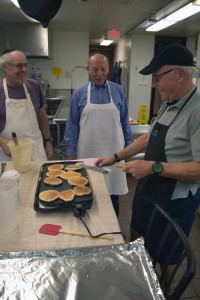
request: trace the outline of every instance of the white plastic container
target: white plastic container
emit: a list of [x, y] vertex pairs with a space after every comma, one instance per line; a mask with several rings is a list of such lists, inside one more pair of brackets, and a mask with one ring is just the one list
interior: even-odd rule
[[0, 201], [0, 233], [7, 233], [12, 231], [16, 228], [17, 224], [18, 209], [19, 195], [19, 188], [17, 182], [13, 180], [6, 178], [0, 178], [0, 196], [1, 194]]
[[6, 178], [14, 180], [18, 183], [19, 183], [20, 173], [16, 170], [7, 170], [9, 171], [5, 171], [2, 175], [1, 178]]

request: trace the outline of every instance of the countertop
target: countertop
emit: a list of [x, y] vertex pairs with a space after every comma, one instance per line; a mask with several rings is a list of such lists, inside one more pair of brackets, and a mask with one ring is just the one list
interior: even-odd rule
[[[17, 227], [14, 231], [7, 233], [0, 233], [0, 251], [20, 251], [33, 250], [56, 249], [93, 246], [119, 244], [124, 243], [123, 235], [113, 235], [113, 240], [107, 240], [98, 238], [94, 239], [89, 237], [83, 237], [66, 234], [59, 234], [55, 236], [38, 233], [40, 227], [44, 224], [55, 224], [60, 225], [64, 228], [77, 231], [82, 231], [86, 232], [86, 229], [78, 218], [74, 217], [72, 211], [42, 212], [36, 212], [33, 207], [36, 188], [41, 165], [46, 162], [38, 161], [36, 162], [32, 162], [32, 167], [30, 171], [20, 175], [19, 192], [18, 220]], [[105, 176], [101, 174], [88, 169], [88, 174], [94, 197], [93, 203], [91, 209], [88, 209], [84, 220], [94, 235], [104, 232], [120, 231], [119, 224], [112, 205], [104, 177]], [[13, 162], [8, 162], [5, 170], [13, 169]]]
[[67, 117], [69, 109], [70, 101], [69, 103], [69, 98], [65, 99], [63, 99], [60, 104], [56, 113], [54, 117], [54, 119], [53, 119], [56, 124], [65, 124], [67, 120]]

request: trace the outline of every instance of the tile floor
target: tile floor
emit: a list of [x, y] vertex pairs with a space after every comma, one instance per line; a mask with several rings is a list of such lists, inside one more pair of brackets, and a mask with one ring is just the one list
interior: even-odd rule
[[[181, 298], [181, 299], [185, 299], [198, 300], [200, 299], [200, 214], [197, 214], [196, 219], [194, 224], [189, 238], [192, 248], [193, 248], [196, 259], [196, 273], [193, 279], [190, 284], [185, 291]], [[126, 236], [126, 242], [129, 242], [130, 235], [129, 230], [130, 221], [131, 217], [131, 206], [136, 184], [136, 180], [131, 176], [127, 174], [127, 179], [129, 188], [129, 192], [127, 195], [123, 196], [120, 197], [120, 206], [119, 223], [122, 231]]]

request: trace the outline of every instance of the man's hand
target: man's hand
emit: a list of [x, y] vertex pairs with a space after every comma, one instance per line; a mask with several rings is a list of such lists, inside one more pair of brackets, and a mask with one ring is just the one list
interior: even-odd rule
[[10, 157], [11, 155], [10, 147], [8, 145], [8, 140], [4, 139], [5, 138], [0, 138], [0, 146], [1, 146], [4, 153]]
[[74, 156], [67, 156], [66, 159], [69, 160], [75, 160], [77, 158]]
[[137, 179], [140, 179], [148, 175], [153, 174], [152, 167], [154, 161], [136, 160], [128, 162], [127, 162], [122, 170], [127, 173], [129, 173], [134, 177]]
[[45, 150], [47, 157], [48, 160], [52, 160], [53, 159], [54, 153], [53, 146], [51, 142], [47, 142], [45, 148]]
[[116, 162], [114, 156], [109, 156], [111, 157], [106, 157], [98, 158], [94, 163], [96, 166], [101, 167], [108, 166], [114, 164]]

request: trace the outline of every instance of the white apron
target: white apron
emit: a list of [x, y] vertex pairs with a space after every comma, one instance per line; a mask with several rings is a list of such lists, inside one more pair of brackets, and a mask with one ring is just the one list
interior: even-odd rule
[[[109, 156], [113, 153], [115, 153], [124, 148], [124, 143], [125, 143], [122, 129], [121, 127], [119, 111], [114, 103], [112, 98], [109, 83], [108, 85], [109, 93], [111, 102], [107, 104], [93, 104], [90, 102], [91, 84], [89, 82], [88, 88], [87, 99], [87, 103], [82, 113], [80, 121], [80, 132], [77, 147], [77, 159], [95, 157]], [[126, 174], [119, 169], [114, 166], [108, 166], [113, 170], [109, 174], [105, 175], [105, 178], [110, 195], [122, 195], [127, 194], [128, 190], [126, 178]]]
[[[26, 99], [13, 99], [9, 98], [7, 86], [5, 77], [3, 80], [3, 86], [6, 97], [5, 103], [6, 109], [6, 122], [5, 127], [0, 136], [10, 141], [12, 137], [12, 132], [16, 133], [18, 138], [30, 138], [32, 141], [32, 160], [48, 160], [44, 149], [42, 136], [39, 127], [35, 111], [29, 94], [27, 88], [25, 84], [23, 84], [26, 96]], [[11, 157], [7, 156], [3, 151], [0, 146], [0, 161], [6, 161], [11, 160]]]

